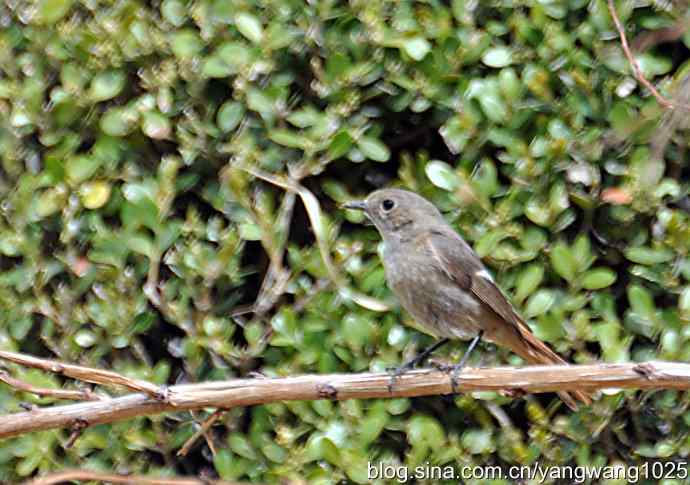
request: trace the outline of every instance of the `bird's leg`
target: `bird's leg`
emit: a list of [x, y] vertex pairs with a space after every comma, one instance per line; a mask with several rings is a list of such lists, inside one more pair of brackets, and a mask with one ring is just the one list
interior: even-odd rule
[[457, 394], [457, 377], [461, 370], [464, 368], [471, 353], [476, 346], [483, 335], [484, 331], [480, 330], [470, 343], [466, 351], [461, 360], [457, 365], [453, 367], [451, 374], [451, 385], [453, 394]]
[[391, 392], [396, 379], [398, 377], [421, 363], [425, 360], [435, 351], [444, 345], [449, 342], [449, 338], [443, 338], [430, 346], [417, 355], [400, 366], [396, 368], [388, 369], [393, 371], [391, 377], [388, 387], [389, 392]]
[[407, 370], [411, 369], [425, 361], [431, 354], [444, 345], [449, 342], [450, 338], [443, 338], [430, 346], [424, 350], [416, 356], [405, 363], [400, 368]]

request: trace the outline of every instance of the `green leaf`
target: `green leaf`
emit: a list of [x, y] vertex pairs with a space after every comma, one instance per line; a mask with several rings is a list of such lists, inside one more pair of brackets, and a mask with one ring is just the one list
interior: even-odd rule
[[90, 178], [99, 168], [101, 164], [99, 158], [85, 155], [77, 155], [79, 156], [70, 157], [65, 163], [65, 170], [68, 181], [72, 184], [78, 184]]
[[47, 25], [55, 23], [64, 17], [70, 10], [73, 4], [73, 0], [40, 0], [34, 8], [36, 8], [36, 22], [40, 24]]
[[133, 251], [149, 258], [150, 259], [155, 259], [156, 253], [155, 247], [150, 237], [142, 233], [129, 236], [126, 242], [128, 248]]
[[251, 445], [247, 439], [243, 434], [235, 432], [229, 435], [228, 442], [231, 450], [238, 455], [239, 455], [251, 460], [256, 460], [257, 456], [256, 452]]
[[516, 282], [515, 300], [519, 303], [521, 302], [535, 291], [540, 285], [544, 275], [544, 269], [542, 264], [530, 264], [523, 269], [518, 276]]
[[285, 129], [277, 129], [269, 132], [268, 137], [274, 142], [288, 147], [304, 149], [308, 143], [308, 140], [303, 136], [295, 132]]
[[233, 131], [239, 124], [245, 112], [244, 107], [240, 102], [228, 101], [223, 104], [218, 111], [216, 122], [220, 130], [225, 133]]
[[188, 59], [200, 53], [203, 49], [204, 45], [197, 32], [191, 29], [186, 29], [173, 33], [170, 41], [172, 50], [175, 56], [181, 59]]
[[567, 189], [563, 182], [559, 182], [552, 185], [549, 194], [549, 208], [552, 214], [559, 214], [570, 206], [569, 197]]
[[358, 147], [366, 157], [372, 160], [380, 162], [384, 162], [388, 160], [390, 156], [390, 152], [386, 145], [376, 138], [368, 136], [362, 136], [357, 141], [357, 145]]
[[262, 113], [272, 113], [275, 109], [274, 101], [263, 91], [258, 89], [249, 89], [247, 93], [247, 104], [250, 109]]
[[670, 57], [654, 54], [650, 52], [646, 52], [636, 56], [636, 59], [645, 78], [650, 78], [668, 73], [672, 69], [673, 65]]
[[426, 164], [425, 169], [426, 174], [430, 181], [436, 186], [448, 191], [453, 191], [459, 186], [459, 180], [458, 176], [452, 167], [445, 162], [437, 160], [431, 160]]
[[628, 300], [632, 311], [644, 318], [651, 321], [655, 320], [656, 308], [652, 297], [648, 290], [641, 286], [633, 284], [628, 287], [627, 292]]
[[406, 430], [409, 443], [414, 447], [419, 447], [437, 449], [445, 443], [445, 435], [444, 430], [437, 420], [432, 417], [424, 415], [415, 415], [408, 421]]
[[495, 444], [493, 438], [491, 429], [477, 429], [475, 430], [469, 430], [464, 432], [461, 439], [462, 446], [471, 454], [493, 453], [495, 450]]
[[31, 209], [30, 220], [35, 221], [39, 220], [59, 212], [63, 208], [67, 198], [67, 194], [65, 190], [61, 188], [52, 188], [50, 189], [46, 189], [31, 201]]
[[576, 239], [572, 246], [571, 251], [577, 265], [578, 271], [583, 271], [589, 268], [596, 259], [591, 250], [591, 242], [587, 234], [581, 234]]
[[255, 44], [260, 44], [263, 39], [263, 28], [259, 19], [250, 13], [246, 12], [240, 12], [235, 17], [235, 24], [240, 33]]
[[512, 68], [503, 68], [499, 74], [499, 86], [501, 94], [509, 101], [516, 101], [521, 98], [523, 91], [523, 87], [514, 69]]
[[482, 62], [488, 66], [496, 68], [500, 68], [505, 67], [512, 64], [513, 60], [512, 55], [512, 51], [510, 48], [501, 46], [488, 49], [482, 57]]
[[125, 86], [126, 78], [124, 72], [117, 70], [112, 71], [108, 71], [98, 74], [93, 80], [90, 87], [90, 97], [95, 103], [113, 98], [119, 94]]
[[679, 309], [683, 315], [687, 318], [690, 314], [690, 286], [686, 286], [681, 293], [679, 298], [678, 305]]
[[96, 343], [97, 339], [96, 335], [92, 332], [88, 330], [81, 330], [76, 333], [74, 337], [75, 342], [79, 346], [83, 348], [87, 348], [92, 346]]
[[164, 0], [161, 6], [161, 13], [166, 20], [176, 27], [182, 26], [186, 20], [187, 12], [188, 11], [184, 3], [180, 0]]
[[82, 185], [79, 192], [83, 206], [88, 209], [98, 209], [107, 203], [110, 197], [111, 191], [111, 186], [109, 182], [103, 181], [95, 181], [93, 182], [88, 182]]
[[653, 265], [671, 261], [675, 255], [672, 250], [665, 248], [659, 248], [655, 249], [643, 246], [627, 248], [624, 252], [627, 259], [636, 263], [644, 265]]
[[233, 466], [233, 462], [234, 462], [232, 454], [228, 449], [220, 448], [217, 453], [213, 455], [214, 466], [219, 476], [223, 479], [228, 480], [236, 478], [235, 474], [235, 470]]
[[170, 137], [171, 133], [171, 124], [167, 117], [156, 111], [151, 111], [143, 113], [142, 126], [142, 130], [149, 138], [158, 139], [165, 139]]
[[402, 41], [402, 47], [405, 53], [417, 61], [421, 61], [427, 54], [431, 49], [431, 45], [426, 38], [420, 36], [416, 36]]
[[287, 116], [287, 120], [293, 125], [299, 128], [305, 128], [316, 125], [325, 119], [325, 116], [312, 108], [306, 108], [294, 112]]
[[558, 242], [551, 248], [550, 255], [551, 264], [557, 274], [569, 282], [572, 282], [575, 278], [577, 270], [577, 263], [570, 249], [563, 242]]
[[525, 216], [531, 221], [543, 227], [548, 226], [551, 219], [551, 213], [548, 207], [541, 198], [534, 196], [529, 199], [529, 200], [525, 206]]
[[532, 318], [544, 314], [550, 310], [550, 309], [556, 301], [556, 295], [554, 291], [546, 289], [539, 290], [530, 297], [525, 308], [525, 316], [528, 318]]
[[122, 137], [130, 133], [134, 127], [136, 122], [138, 119], [138, 114], [125, 108], [117, 107], [112, 107], [101, 117], [100, 126], [104, 133], [111, 136]]
[[616, 281], [617, 276], [615, 272], [608, 268], [602, 268], [597, 268], [587, 271], [582, 278], [582, 285], [585, 289], [592, 290], [596, 290], [608, 287]]
[[350, 135], [346, 130], [341, 130], [332, 138], [328, 149], [329, 155], [332, 159], [336, 159], [341, 157], [345, 155], [351, 148], [354, 141]]
[[472, 177], [472, 182], [482, 196], [489, 198], [499, 189], [497, 168], [491, 160], [484, 159], [474, 173]]

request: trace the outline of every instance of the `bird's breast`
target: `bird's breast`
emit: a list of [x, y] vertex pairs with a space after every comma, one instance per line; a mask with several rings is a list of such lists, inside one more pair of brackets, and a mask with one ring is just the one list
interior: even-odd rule
[[418, 324], [422, 325], [431, 333], [439, 337], [468, 339], [474, 337], [479, 329], [482, 308], [481, 304], [472, 293], [462, 288], [450, 278], [428, 258], [414, 247], [387, 248], [384, 252], [384, 267], [388, 285], [396, 295], [404, 309], [410, 313]]

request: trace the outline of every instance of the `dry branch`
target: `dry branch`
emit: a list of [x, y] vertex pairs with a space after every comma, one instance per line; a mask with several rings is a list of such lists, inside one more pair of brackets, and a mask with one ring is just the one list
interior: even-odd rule
[[90, 389], [78, 390], [71, 390], [44, 388], [38, 387], [31, 384], [10, 376], [6, 371], [0, 369], [0, 381], [17, 390], [44, 397], [52, 397], [57, 399], [74, 400], [87, 400], [91, 401], [105, 399], [95, 394]]
[[[45, 429], [72, 427], [76, 424], [93, 425], [166, 412], [186, 411], [210, 407], [229, 408], [281, 401], [330, 399], [335, 400], [424, 396], [452, 393], [449, 374], [434, 368], [409, 372], [397, 378], [394, 388], [389, 392], [390, 375], [386, 373], [311, 375], [277, 378], [254, 378], [171, 386], [164, 401], [139, 393], [131, 394], [103, 401], [88, 402], [34, 409], [30, 411], [0, 416], [0, 439]], [[533, 392], [576, 390], [591, 391], [608, 388], [649, 389], [690, 389], [690, 364], [670, 362], [648, 362], [641, 363], [601, 364], [579, 365], [482, 368], [465, 368], [459, 377], [457, 388], [461, 391], [518, 390]]]
[[158, 478], [142, 475], [128, 475], [109, 473], [102, 473], [93, 471], [76, 469], [74, 470], [68, 470], [40, 477], [24, 482], [24, 485], [51, 485], [67, 483], [71, 483], [75, 481], [95, 481], [101, 483], [126, 484], [129, 485], [243, 485], [239, 482], [232, 482], [220, 480], [194, 478], [192, 477], [163, 478], [165, 477]]
[[684, 105], [677, 105], [667, 99], [662, 95], [658, 91], [650, 81], [645, 78], [638, 62], [631, 51], [624, 28], [617, 13], [613, 0], [608, 0], [608, 8], [617, 30], [621, 41], [621, 46], [633, 72], [635, 78], [643, 85], [647, 88], [656, 99], [659, 104], [665, 108], [680, 108], [686, 110], [690, 110], [690, 106]]
[[142, 392], [158, 400], [164, 399], [165, 392], [165, 388], [143, 380], [130, 378], [121, 375], [112, 371], [63, 363], [47, 359], [44, 359], [24, 354], [0, 350], [0, 359], [6, 360], [26, 367], [35, 368], [62, 375], [86, 382], [116, 386], [122, 386], [134, 391]]

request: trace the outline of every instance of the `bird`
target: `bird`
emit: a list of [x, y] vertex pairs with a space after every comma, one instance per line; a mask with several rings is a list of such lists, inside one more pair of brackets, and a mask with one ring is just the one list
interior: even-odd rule
[[[455, 393], [456, 379], [479, 340], [483, 339], [508, 349], [529, 363], [538, 365], [567, 364], [565, 360], [534, 335], [529, 327], [497, 285], [479, 257], [465, 240], [450, 226], [436, 206], [415, 192], [397, 188], [383, 188], [370, 193], [365, 199], [346, 202], [343, 207], [364, 212], [383, 238], [383, 265], [387, 283], [404, 308], [424, 331], [439, 340], [396, 370], [394, 377], [411, 369], [426, 359], [432, 352], [453, 339], [470, 340], [467, 350], [451, 375], [452, 388]], [[583, 391], [560, 391], [559, 395], [567, 406], [576, 411], [578, 400], [585, 404], [591, 404], [591, 397]]]

